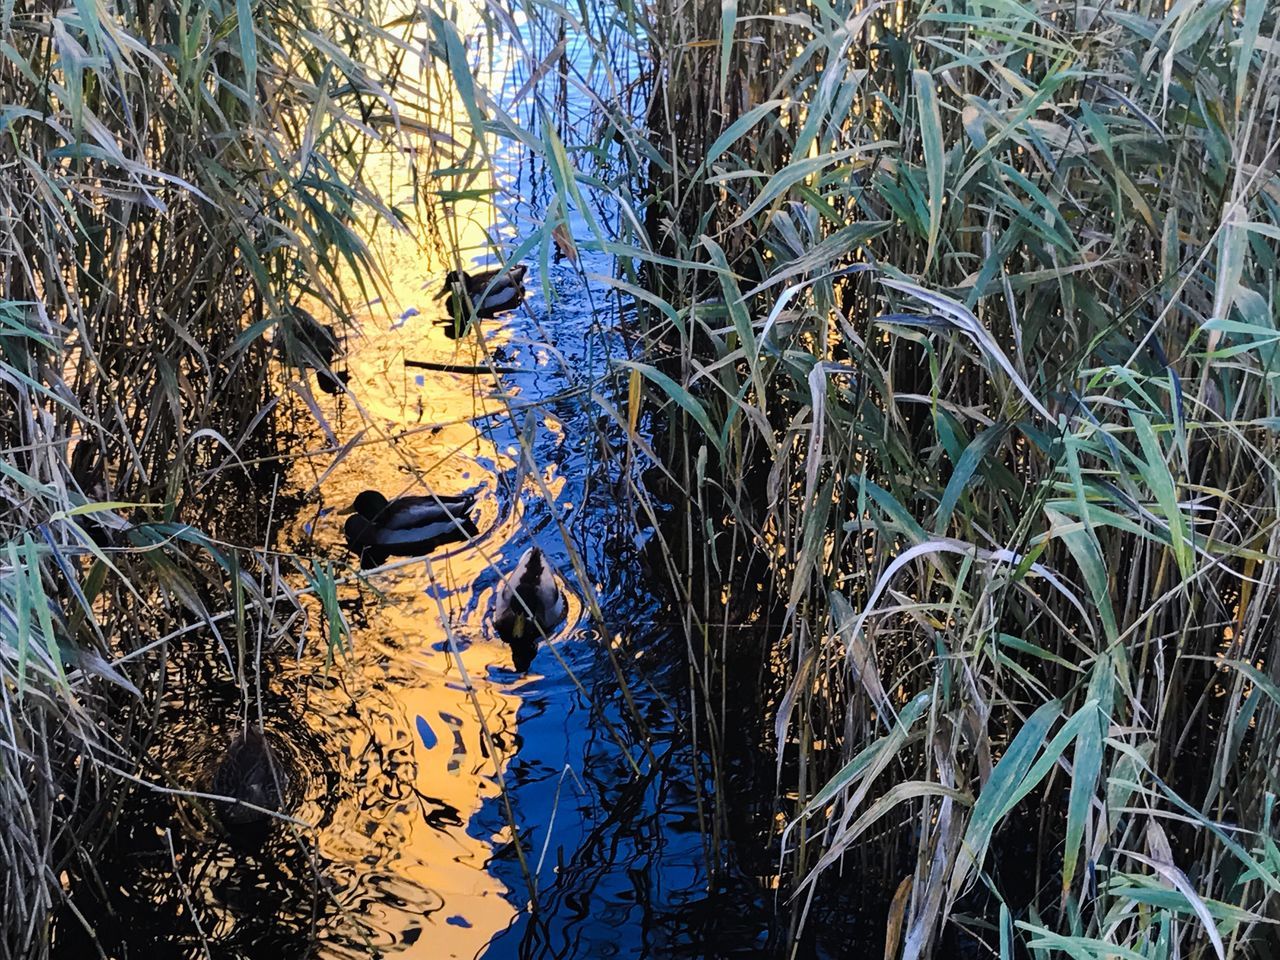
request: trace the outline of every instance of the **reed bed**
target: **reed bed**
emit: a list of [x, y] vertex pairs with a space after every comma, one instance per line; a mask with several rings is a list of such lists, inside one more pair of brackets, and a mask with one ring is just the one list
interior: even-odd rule
[[[647, 525], [665, 498], [681, 507], [652, 540], [653, 568], [668, 575], [673, 615], [686, 625], [692, 713], [709, 756], [711, 866], [756, 874], [776, 890], [780, 954], [798, 956], [838, 941], [850, 905], [869, 905], [886, 958], [953, 955], [963, 941], [999, 957], [1263, 957], [1280, 941], [1280, 861], [1276, 817], [1280, 650], [1277, 646], [1277, 254], [1280, 243], [1280, 16], [1265, 0], [1089, 5], [1049, 3], [655, 3], [598, 11], [531, 3], [521, 8], [544, 44], [527, 50], [531, 72], [554, 72], [598, 102], [593, 125], [547, 108], [539, 129], [513, 131], [552, 167], [561, 202], [593, 224], [579, 243], [616, 253], [621, 269], [609, 282], [634, 311], [637, 358], [619, 367], [634, 465], [631, 503]], [[589, 53], [597, 78], [564, 64], [564, 38]], [[552, 249], [557, 223], [551, 217], [529, 249]], [[608, 63], [639, 64], [610, 87]]]
[[[5, 228], [0, 376], [2, 676], [0, 957], [38, 955], [66, 877], [91, 872], [93, 846], [142, 769], [161, 658], [179, 635], [219, 645], [230, 667], [296, 629], [304, 609], [276, 559], [243, 530], [214, 538], [189, 526], [206, 477], [271, 435], [268, 333], [278, 333], [294, 368], [317, 360], [286, 327], [302, 294], [343, 312], [342, 267], [376, 285], [377, 263], [357, 226], [365, 212], [404, 225], [369, 183], [364, 161], [373, 146], [457, 144], [432, 128], [404, 65], [419, 55], [446, 69], [472, 135], [440, 174], [485, 164], [494, 137], [516, 140], [544, 165], [554, 195], [511, 259], [571, 259], [588, 247], [616, 255], [618, 274], [602, 278], [625, 304], [635, 355], [611, 374], [627, 404], [603, 410], [627, 438], [618, 451], [638, 524], [654, 527], [649, 556], [686, 638], [690, 716], [706, 761], [708, 854], [715, 882], [746, 871], [775, 892], [778, 953], [800, 957], [840, 936], [849, 905], [870, 906], [886, 957], [945, 956], [966, 939], [1001, 957], [1263, 957], [1279, 937], [1277, 568], [1276, 291], [1280, 220], [1280, 16], [1266, 0], [1089, 6], [1045, 2], [581, 5], [487, 3], [485, 36], [469, 48], [447, 6], [189, 1], [176, 4], [10, 4], [0, 20], [0, 157]], [[527, 85], [485, 91], [474, 62], [500, 48], [524, 62]]]
[[[365, 173], [369, 151], [431, 142], [421, 103], [402, 68], [408, 52], [383, 4], [227, 0], [54, 4], [17, 0], [0, 10], [0, 447], [0, 936], [0, 958], [44, 956], [55, 909], [76, 923], [78, 895], [94, 887], [94, 850], [110, 829], [129, 790], [187, 788], [149, 761], [167, 658], [192, 645], [225, 662], [249, 709], [262, 664], [279, 642], [296, 638], [308, 616], [298, 586], [309, 582], [332, 614], [332, 572], [266, 550], [278, 476], [241, 466], [259, 452], [276, 454], [280, 387], [310, 397], [302, 368], [322, 363], [291, 310], [303, 297], [338, 314], [377, 288], [377, 264], [362, 236], [379, 220], [403, 229], [407, 216], [386, 206]], [[360, 278], [364, 288], [338, 285], [343, 270]]]
[[[769, 621], [742, 650], [717, 589], [705, 592], [693, 662], [713, 704], [740, 696], [743, 658], [762, 663], [757, 690], [778, 750], [779, 854], [795, 941], [820, 894], [851, 882], [897, 891], [886, 912], [885, 956], [931, 956], [952, 916], [1000, 956], [1258, 956], [1277, 940], [1276, 731], [1280, 667], [1274, 636], [1277, 483], [1273, 360], [1278, 209], [1276, 11], [1259, 2], [1241, 8], [1199, 3], [1072, 8], [1059, 5], [874, 5], [791, 18], [725, 5], [715, 48], [694, 44], [715, 26], [658, 16], [667, 83], [656, 126], [695, 133], [674, 147], [662, 249], [683, 264], [660, 271], [689, 308], [648, 334], [675, 354], [650, 366], [668, 373], [684, 427], [674, 459], [689, 489], [710, 489], [687, 533], [700, 574], [741, 589], [738, 571], [762, 571], [772, 601], [748, 613]], [[728, 726], [725, 707], [707, 711], [713, 733]], [[708, 517], [720, 537], [697, 536]]]

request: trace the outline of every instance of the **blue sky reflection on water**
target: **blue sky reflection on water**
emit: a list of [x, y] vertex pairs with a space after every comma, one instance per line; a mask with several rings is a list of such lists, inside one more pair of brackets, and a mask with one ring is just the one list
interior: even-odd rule
[[[560, 502], [573, 505], [565, 527], [594, 584], [607, 623], [603, 628], [584, 619], [575, 635], [558, 647], [559, 659], [540, 652], [533, 677], [518, 683], [515, 745], [504, 774], [511, 810], [525, 845], [525, 866], [508, 847], [499, 847], [488, 869], [501, 879], [518, 914], [490, 943], [483, 957], [587, 957], [664, 955], [671, 917], [704, 896], [706, 853], [700, 828], [690, 735], [678, 718], [685, 677], [670, 646], [679, 640], [653, 621], [662, 611], [643, 583], [634, 530], [618, 504], [626, 489], [613, 464], [602, 462], [596, 453], [598, 408], [580, 396], [552, 402], [544, 409], [562, 429], [538, 434], [533, 461], [556, 464]], [[512, 319], [512, 343], [527, 337], [535, 354], [543, 331], [564, 362], [534, 388], [547, 397], [572, 381], [595, 380], [607, 371], [608, 357], [626, 355], [615, 300], [606, 288], [585, 286], [581, 275], [613, 273], [611, 259], [585, 251], [593, 233], [579, 211], [570, 209], [568, 221], [582, 260], [575, 266], [561, 259], [545, 277], [532, 256], [529, 311]], [[517, 242], [545, 216], [550, 176], [544, 164], [518, 147], [498, 148], [496, 233]], [[525, 500], [525, 524], [562, 572], [573, 569], [546, 502], [532, 497]], [[512, 61], [505, 82], [507, 90], [524, 88], [530, 63], [538, 63], [557, 38], [525, 35], [522, 40], [528, 59]], [[502, 799], [491, 796], [467, 829], [478, 837], [497, 837], [508, 823]], [[557, 112], [564, 123], [583, 123], [590, 107], [582, 91], [569, 86]], [[641, 720], [632, 717], [605, 648], [613, 644]], [[566, 49], [582, 77], [587, 75], [590, 54], [584, 42], [569, 37]], [[518, 443], [510, 424], [490, 420], [500, 429], [490, 436], [495, 449], [509, 449]], [[537, 135], [536, 113], [526, 108], [522, 118]], [[607, 225], [613, 212], [607, 206], [594, 212]], [[622, 407], [616, 384], [610, 385], [611, 400]], [[531, 894], [526, 871], [533, 874], [537, 894]], [[549, 305], [541, 291], [554, 291]]]
[[[420, 258], [396, 240], [380, 251], [393, 267], [387, 301], [371, 312], [349, 356], [358, 398], [389, 434], [413, 427], [415, 420], [454, 425], [403, 450], [442, 494], [480, 485], [490, 497], [477, 541], [374, 580], [389, 596], [355, 631], [351, 686], [369, 684], [369, 669], [381, 672], [369, 696], [387, 700], [381, 734], [411, 745], [420, 791], [465, 820], [466, 843], [454, 821], [436, 819], [425, 833], [397, 809], [399, 849], [378, 845], [372, 870], [396, 876], [401, 893], [373, 906], [387, 952], [405, 956], [578, 957], [665, 955], [673, 917], [704, 895], [705, 862], [690, 737], [679, 718], [684, 676], [654, 597], [644, 585], [634, 528], [621, 503], [626, 494], [618, 463], [600, 456], [600, 410], [582, 388], [595, 388], [619, 406], [625, 398], [605, 376], [610, 358], [626, 354], [615, 300], [606, 288], [586, 286], [582, 275], [612, 273], [610, 258], [584, 251], [592, 230], [573, 209], [567, 223], [582, 255], [579, 263], [531, 254], [526, 309], [484, 325], [485, 337], [504, 365], [520, 367], [491, 391], [488, 381], [432, 372], [397, 379], [394, 368], [403, 357], [468, 363], [472, 344], [447, 342], [430, 322], [440, 313]], [[566, 629], [540, 651], [528, 677], [511, 670], [509, 652], [491, 635], [486, 613], [498, 580], [491, 562], [505, 569], [532, 542], [541, 545], [579, 599], [593, 589], [608, 622], [600, 627], [574, 602]], [[537, 156], [494, 142], [494, 203], [455, 204], [443, 234], [456, 236], [464, 261], [492, 262], [485, 248], [495, 238], [510, 252], [546, 214], [549, 174]], [[326, 483], [326, 496], [340, 503], [374, 472], [385, 487], [414, 481], [377, 447], [343, 464]], [[527, 73], [514, 61], [485, 64], [479, 72], [509, 90], [522, 87]], [[572, 90], [560, 116], [572, 119], [586, 108]], [[625, 702], [609, 648], [623, 671], [636, 713]], [[407, 878], [431, 889], [431, 899], [406, 894]], [[591, 584], [578, 581], [568, 545], [578, 554]], [[514, 853], [510, 820], [519, 830], [525, 861]], [[524, 37], [530, 61], [544, 39]], [[493, 881], [459, 880], [481, 868]], [[382, 655], [371, 660], [360, 653], [381, 644]], [[522, 436], [531, 444], [531, 458], [520, 457]], [[606, 434], [614, 444], [624, 440], [616, 426]], [[468, 433], [468, 409], [478, 430]]]

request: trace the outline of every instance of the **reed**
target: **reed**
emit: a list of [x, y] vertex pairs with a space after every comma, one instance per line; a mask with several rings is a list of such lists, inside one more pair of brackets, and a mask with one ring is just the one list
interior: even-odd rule
[[[962, 932], [998, 956], [1265, 956], [1280, 920], [1276, 811], [1280, 651], [1274, 643], [1277, 565], [1276, 292], [1280, 225], [1280, 18], [1263, 0], [1074, 6], [1046, 3], [657, 3], [592, 16], [534, 2], [523, 6], [544, 37], [575, 37], [599, 64], [633, 63], [635, 83], [599, 95], [595, 128], [561, 118], [519, 132], [553, 170], [561, 204], [586, 216], [594, 234], [577, 241], [621, 258], [613, 289], [635, 310], [638, 356], [618, 368], [632, 466], [630, 501], [646, 522], [654, 499], [686, 504], [655, 540], [654, 567], [669, 574], [673, 613], [685, 626], [693, 715], [714, 766], [713, 868], [733, 849], [775, 866], [784, 953], [804, 956], [821, 937], [811, 918], [870, 902], [889, 958], [946, 955]], [[549, 249], [556, 224], [550, 218], [529, 249]], [[776, 763], [752, 763], [760, 736]], [[563, 72], [565, 85], [585, 85], [580, 68]]]
[[[303, 0], [266, 3], [225, 0], [60, 5], [19, 0], [0, 11], [0, 382], [0, 892], [0, 957], [39, 957], [48, 949], [50, 917], [65, 897], [73, 917], [81, 883], [93, 884], [94, 849], [110, 828], [128, 791], [142, 785], [181, 788], [148, 762], [167, 658], [184, 646], [212, 646], [239, 681], [248, 707], [255, 674], [274, 645], [293, 636], [306, 610], [287, 576], [295, 561], [262, 550], [276, 477], [236, 466], [261, 448], [275, 453], [274, 417], [281, 381], [269, 364], [283, 342], [299, 390], [298, 365], [315, 362], [282, 328], [303, 295], [340, 314], [361, 290], [337, 285], [344, 269], [373, 290], [378, 267], [362, 237], [378, 218], [403, 228], [404, 216], [383, 204], [364, 166], [368, 155], [426, 129], [421, 114], [396, 102], [422, 103], [401, 70], [407, 47], [380, 3], [356, 3], [332, 10]], [[207, 509], [229, 495], [246, 509]]]
[[[804, 956], [851, 904], [875, 912], [887, 958], [947, 955], [961, 934], [1003, 957], [1262, 957], [1275, 938], [1280, 871], [1275, 822], [1280, 655], [1273, 641], [1277, 569], [1276, 283], [1280, 230], [1280, 19], [1267, 0], [1064, 7], [1046, 2], [585, 5], [487, 3], [484, 42], [470, 51], [443, 4], [397, 9], [189, 0], [185, 3], [6, 7], [0, 26], [3, 245], [0, 576], [0, 744], [0, 957], [38, 955], [64, 876], [85, 872], [154, 731], [156, 663], [178, 636], [222, 644], [229, 666], [291, 631], [299, 605], [277, 560], [185, 526], [202, 478], [256, 441], [273, 388], [263, 339], [303, 293], [342, 313], [341, 269], [377, 284], [377, 263], [356, 224], [363, 210], [403, 224], [368, 181], [367, 151], [409, 133], [441, 144], [403, 63], [422, 53], [445, 68], [473, 136], [440, 172], [484, 164], [495, 136], [520, 142], [545, 169], [551, 200], [512, 256], [547, 262], [593, 248], [618, 257], [609, 285], [627, 312], [633, 356], [615, 367], [606, 415], [627, 437], [617, 454], [637, 522], [658, 527], [649, 554], [685, 634], [692, 725], [706, 761], [709, 867], [737, 856], [778, 888], [779, 952]], [[512, 39], [513, 12], [522, 13], [520, 97], [485, 90], [472, 61]], [[466, 194], [425, 181], [441, 202]]]
[[[773, 596], [753, 611], [764, 704], [779, 760], [778, 805], [788, 824], [776, 841], [798, 944], [810, 909], [850, 873], [888, 893], [885, 956], [931, 956], [950, 917], [1000, 955], [1261, 955], [1277, 920], [1273, 809], [1278, 768], [1263, 736], [1275, 726], [1280, 658], [1273, 644], [1276, 485], [1270, 340], [1275, 323], [1277, 181], [1275, 11], [1187, 3], [1168, 10], [1137, 5], [1070, 11], [1051, 5], [872, 5], [793, 18], [725, 5], [717, 47], [697, 47], [674, 35], [666, 59], [703, 82], [667, 85], [665, 115], [698, 114], [707, 134], [669, 162], [684, 197], [717, 189], [719, 202], [675, 212], [688, 232], [666, 234], [679, 288], [719, 294], [705, 319], [689, 309], [677, 354], [683, 366], [663, 402], [684, 401], [684, 476], [713, 489], [706, 514], [725, 525], [727, 549], [703, 548], [701, 571], [764, 570]], [[702, 650], [701, 674], [730, 684], [739, 659], [715, 588], [700, 617], [721, 643]], [[1025, 869], [1008, 861], [1017, 850], [1035, 851]]]

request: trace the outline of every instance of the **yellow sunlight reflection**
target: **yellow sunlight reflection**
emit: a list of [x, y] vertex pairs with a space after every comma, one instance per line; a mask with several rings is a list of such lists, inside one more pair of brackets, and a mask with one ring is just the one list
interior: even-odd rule
[[[516, 916], [503, 885], [484, 868], [495, 847], [511, 836], [472, 836], [467, 826], [483, 804], [499, 795], [497, 779], [514, 746], [519, 682], [491, 680], [490, 667], [510, 668], [511, 652], [485, 628], [492, 590], [473, 596], [472, 584], [498, 556], [509, 567], [515, 556], [502, 548], [520, 524], [511, 510], [500, 516], [494, 475], [514, 462], [473, 425], [482, 414], [504, 412], [492, 376], [405, 369], [405, 358], [468, 366], [485, 362], [473, 339], [449, 340], [435, 323], [445, 312], [434, 296], [454, 253], [423, 248], [418, 239], [384, 230], [376, 247], [389, 279], [385, 300], [366, 309], [346, 343], [351, 397], [314, 396], [340, 446], [359, 434], [359, 442], [344, 457], [327, 453], [298, 460], [292, 477], [303, 490], [319, 485], [328, 512], [313, 530], [294, 530], [342, 550], [341, 510], [364, 488], [388, 495], [478, 491], [476, 540], [438, 550], [428, 559], [393, 562], [391, 571], [372, 574], [367, 587], [340, 586], [342, 600], [362, 599], [361, 613], [351, 615], [354, 648], [324, 675], [324, 652], [312, 650], [299, 666], [308, 699], [303, 716], [337, 768], [337, 786], [315, 784], [312, 791], [328, 790], [332, 815], [318, 827], [320, 860], [338, 864], [347, 886], [332, 891], [336, 901], [370, 927], [378, 945], [407, 958], [473, 957]], [[451, 204], [437, 232], [452, 237], [464, 264], [486, 247], [497, 216], [488, 200], [472, 199]], [[388, 154], [379, 159], [401, 202], [411, 187], [407, 158]], [[296, 815], [314, 824], [321, 818], [322, 805], [314, 795]], [[493, 185], [482, 178], [467, 185], [476, 194]], [[445, 124], [449, 109], [437, 111], [437, 122]], [[327, 443], [317, 432], [312, 447]]]

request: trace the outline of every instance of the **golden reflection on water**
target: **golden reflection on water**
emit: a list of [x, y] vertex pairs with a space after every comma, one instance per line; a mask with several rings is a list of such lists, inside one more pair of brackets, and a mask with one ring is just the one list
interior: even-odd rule
[[[360, 433], [360, 442], [344, 455], [301, 457], [291, 477], [304, 491], [318, 486], [326, 513], [301, 515], [292, 536], [301, 553], [315, 540], [342, 555], [341, 509], [366, 487], [389, 495], [478, 491], [478, 539], [368, 576], [368, 586], [340, 585], [340, 600], [362, 600], [361, 614], [351, 614], [352, 647], [325, 675], [324, 651], [311, 651], [295, 669], [307, 701], [300, 713], [337, 768], [335, 788], [318, 781], [297, 817], [320, 826], [315, 841], [320, 859], [333, 865], [335, 901], [363, 924], [378, 948], [405, 957], [473, 957], [517, 916], [504, 887], [485, 867], [497, 844], [510, 842], [510, 835], [473, 837], [467, 826], [485, 802], [497, 797], [502, 766], [515, 746], [520, 680], [510, 673], [511, 653], [486, 628], [492, 589], [474, 593], [473, 584], [494, 563], [508, 569], [517, 559], [506, 543], [519, 528], [518, 510], [499, 507], [496, 474], [514, 467], [511, 457], [474, 426], [482, 415], [506, 413], [497, 388], [517, 403], [519, 391], [490, 377], [405, 369], [404, 359], [460, 364], [484, 363], [472, 340], [452, 341], [432, 322], [444, 313], [434, 294], [453, 256], [422, 249], [416, 238], [384, 231], [376, 249], [389, 280], [384, 301], [369, 305], [348, 337], [346, 362], [353, 397], [314, 397], [340, 445]], [[465, 264], [471, 251], [484, 250], [496, 218], [491, 204], [476, 200], [456, 204], [448, 213]], [[410, 189], [404, 158], [387, 155], [388, 180]], [[543, 426], [561, 438], [562, 427], [548, 416]], [[572, 599], [568, 625], [579, 612]]]

